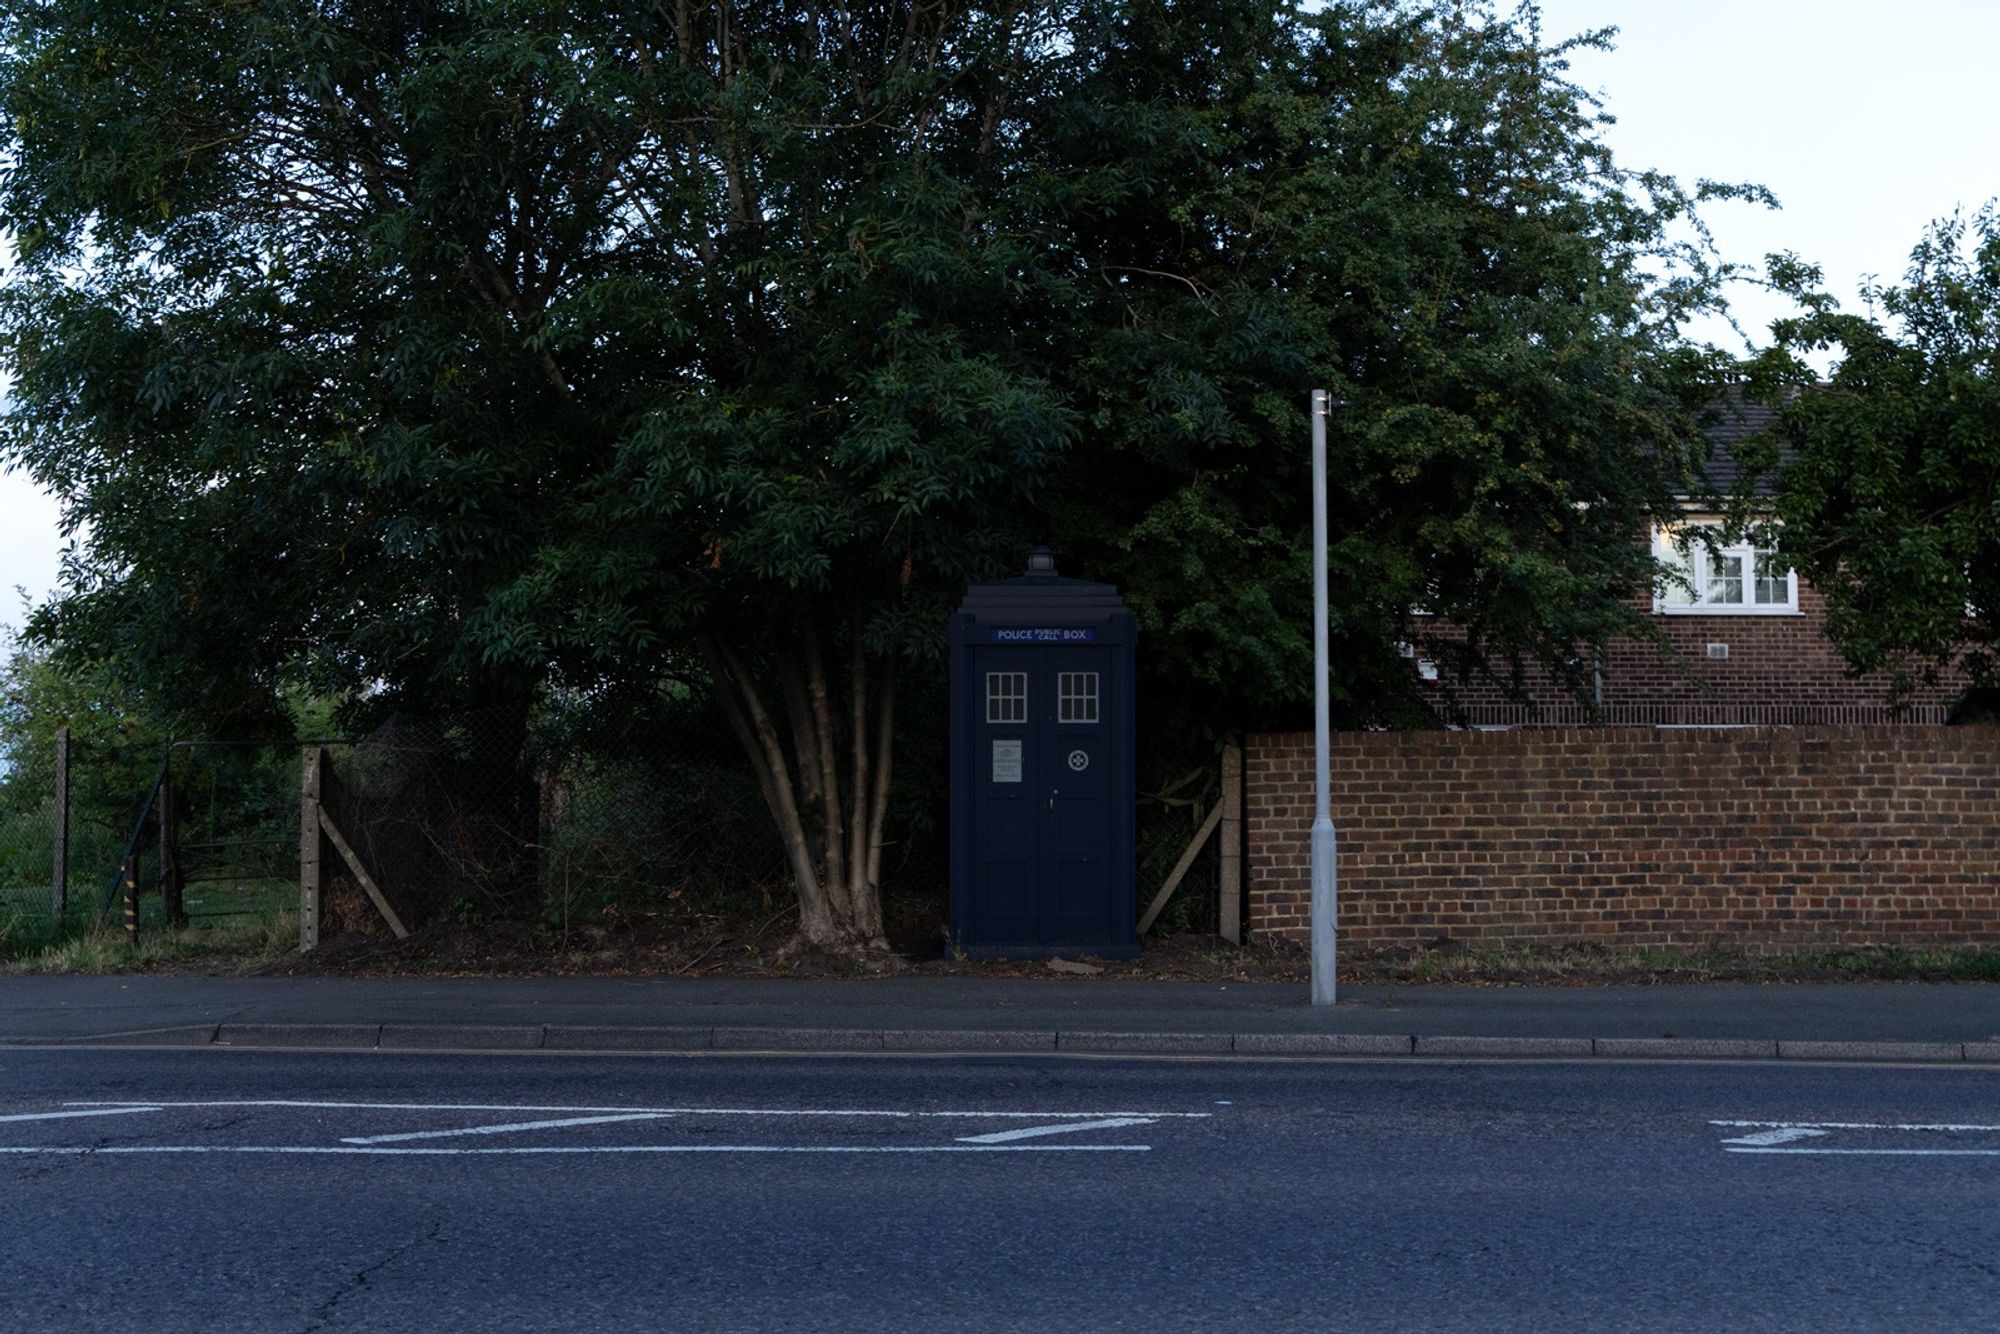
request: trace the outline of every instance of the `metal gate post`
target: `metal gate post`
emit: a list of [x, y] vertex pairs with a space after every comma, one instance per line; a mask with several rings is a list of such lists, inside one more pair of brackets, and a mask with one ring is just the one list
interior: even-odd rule
[[60, 929], [68, 909], [69, 823], [70, 787], [69, 769], [70, 733], [66, 726], [56, 733], [54, 777], [53, 781], [54, 815], [51, 896], [50, 910], [54, 925]]
[[139, 931], [138, 870], [138, 856], [134, 854], [127, 857], [122, 874], [123, 920], [128, 943], [136, 945]]

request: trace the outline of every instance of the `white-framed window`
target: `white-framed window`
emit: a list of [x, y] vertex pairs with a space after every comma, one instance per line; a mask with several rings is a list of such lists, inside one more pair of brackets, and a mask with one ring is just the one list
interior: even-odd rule
[[1702, 530], [1708, 529], [1719, 535], [1721, 524], [1709, 519], [1656, 528], [1653, 550], [1658, 566], [1653, 609], [1660, 614], [1795, 614], [1798, 610], [1797, 574], [1780, 563], [1767, 539], [1761, 542], [1748, 535], [1734, 544], [1712, 547]]
[[1065, 672], [1058, 672], [1059, 700], [1059, 721], [1065, 723], [1095, 723], [1099, 721], [1099, 674], [1095, 672]]
[[991, 723], [1024, 723], [1027, 719], [1027, 674], [1023, 672], [987, 672], [986, 677], [986, 722]]

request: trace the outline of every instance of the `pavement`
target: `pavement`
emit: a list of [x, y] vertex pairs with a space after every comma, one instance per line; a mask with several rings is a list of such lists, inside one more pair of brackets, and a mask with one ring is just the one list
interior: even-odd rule
[[877, 1052], [1046, 1052], [1325, 1057], [1699, 1059], [2000, 1063], [2000, 986], [1974, 984], [1688, 985], [1533, 988], [1348, 987], [1335, 1007], [1311, 1007], [1303, 987], [1289, 984], [924, 977], [839, 980], [631, 978], [246, 978], [160, 975], [0, 976], [0, 1046], [231, 1047], [274, 1049], [627, 1052], [748, 1051]]

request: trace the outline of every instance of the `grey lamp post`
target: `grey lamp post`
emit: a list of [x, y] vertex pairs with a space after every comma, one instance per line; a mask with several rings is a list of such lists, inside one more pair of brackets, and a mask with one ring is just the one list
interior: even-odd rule
[[1335, 938], [1337, 887], [1336, 836], [1330, 813], [1329, 649], [1328, 645], [1326, 421], [1337, 402], [1323, 390], [1314, 390], [1311, 397], [1312, 447], [1315, 698], [1315, 817], [1310, 834], [1310, 950], [1311, 1004], [1332, 1006], [1336, 1001]]

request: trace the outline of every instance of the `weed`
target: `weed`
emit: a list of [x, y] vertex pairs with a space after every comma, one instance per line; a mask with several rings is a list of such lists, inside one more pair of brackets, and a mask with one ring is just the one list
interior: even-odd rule
[[46, 944], [33, 953], [17, 952], [9, 971], [35, 973], [113, 973], [198, 965], [248, 972], [274, 962], [297, 950], [298, 919], [295, 912], [280, 912], [239, 926], [145, 931], [135, 943], [118, 927], [94, 927]]

